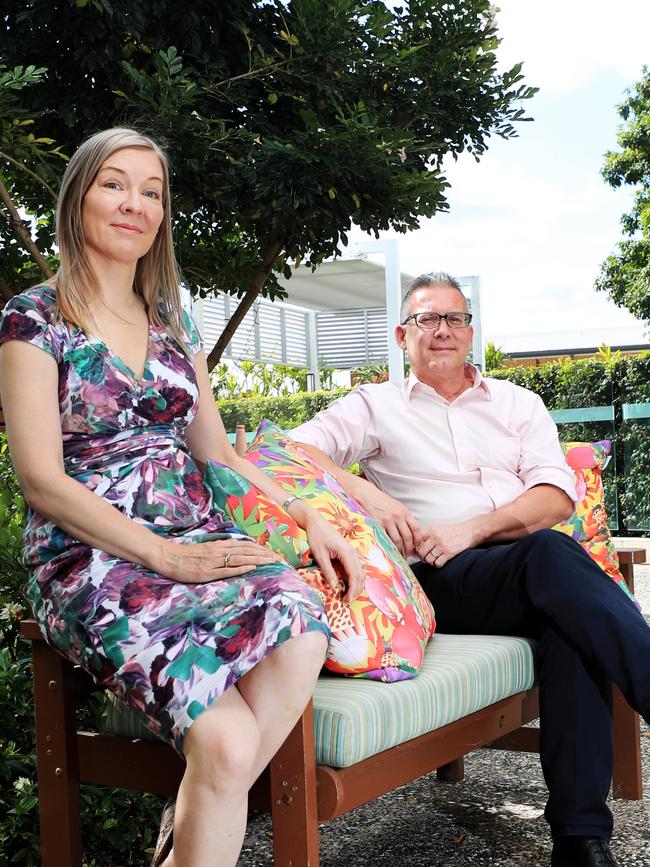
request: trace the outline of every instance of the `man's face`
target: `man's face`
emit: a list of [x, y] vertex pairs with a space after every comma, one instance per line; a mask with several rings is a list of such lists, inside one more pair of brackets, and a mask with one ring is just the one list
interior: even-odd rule
[[[450, 328], [446, 320], [441, 320], [437, 328], [431, 331], [422, 330], [416, 326], [414, 321], [410, 320], [407, 324], [397, 326], [395, 333], [398, 344], [407, 354], [413, 371], [419, 380], [427, 384], [434, 384], [438, 376], [456, 372], [462, 372], [473, 339], [473, 328], [469, 327], [454, 329]], [[453, 312], [467, 312], [467, 306], [460, 292], [450, 286], [429, 286], [416, 290], [410, 298], [410, 313], [431, 312], [441, 314]]]

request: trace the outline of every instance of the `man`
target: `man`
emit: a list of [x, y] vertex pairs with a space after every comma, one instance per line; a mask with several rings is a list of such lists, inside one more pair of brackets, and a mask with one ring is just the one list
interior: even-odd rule
[[[440, 632], [524, 635], [535, 639], [540, 698], [542, 767], [550, 793], [545, 812], [553, 837], [552, 867], [610, 867], [617, 864], [609, 848], [613, 817], [606, 804], [612, 774], [611, 681], [616, 682], [632, 705], [650, 719], [650, 630], [635, 606], [573, 540], [548, 528], [572, 514], [576, 497], [572, 473], [565, 463], [554, 424], [538, 396], [506, 381], [486, 379], [465, 359], [472, 341], [471, 315], [457, 281], [445, 273], [417, 277], [404, 299], [396, 340], [408, 355], [412, 372], [403, 382], [361, 386], [292, 432], [318, 462], [327, 467], [382, 525], [402, 552], [418, 560], [412, 567], [433, 604]], [[353, 476], [340, 469], [359, 460], [369, 481]]]

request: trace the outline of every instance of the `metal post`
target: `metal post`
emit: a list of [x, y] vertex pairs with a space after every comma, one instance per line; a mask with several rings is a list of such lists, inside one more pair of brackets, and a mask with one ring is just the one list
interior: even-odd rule
[[282, 364], [287, 365], [287, 351], [286, 328], [286, 310], [282, 305], [279, 310], [280, 318], [280, 345], [281, 343], [280, 351]]
[[308, 311], [306, 314], [307, 362], [309, 368], [314, 377], [314, 390], [320, 390], [321, 384], [319, 368], [317, 330], [316, 311]]
[[401, 278], [399, 256], [399, 248], [397, 238], [373, 241], [364, 241], [350, 246], [354, 251], [360, 253], [382, 253], [384, 257], [384, 266], [386, 297], [389, 379], [398, 381], [404, 377], [404, 364], [403, 353], [395, 341], [394, 332], [400, 321], [401, 293]]
[[472, 317], [472, 325], [474, 330], [474, 334], [472, 348], [472, 359], [474, 364], [484, 371], [485, 364], [485, 355], [482, 334], [481, 301], [480, 294], [480, 280], [479, 276], [473, 275], [458, 278], [463, 287], [469, 287]]
[[260, 302], [256, 301], [252, 307], [254, 323], [253, 327], [254, 341], [254, 353], [256, 359], [261, 359], [261, 344], [260, 321]]
[[397, 344], [394, 336], [395, 328], [400, 322], [401, 292], [401, 283], [398, 242], [395, 238], [384, 242], [386, 246], [385, 257], [385, 274], [388, 344], [388, 353], [389, 375], [390, 380], [401, 380], [404, 376], [404, 366], [403, 353]]
[[[231, 316], [230, 311], [230, 295], [223, 295], [224, 309], [224, 325], [227, 324]], [[232, 339], [225, 349], [223, 355], [227, 357], [232, 359], [233, 355], [232, 348]]]

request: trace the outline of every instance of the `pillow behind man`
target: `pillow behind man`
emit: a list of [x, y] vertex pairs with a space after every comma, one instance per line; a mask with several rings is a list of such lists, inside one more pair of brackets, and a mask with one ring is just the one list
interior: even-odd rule
[[343, 580], [336, 592], [332, 591], [313, 561], [305, 533], [282, 507], [233, 470], [213, 461], [208, 466], [205, 479], [214, 492], [215, 503], [242, 531], [281, 554], [322, 597], [328, 616], [333, 638], [325, 668], [338, 673], [355, 675], [389, 682], [413, 677], [420, 668], [425, 646], [435, 628], [433, 609], [408, 565], [384, 531], [344, 490], [335, 479], [323, 470], [281, 430], [268, 421], [263, 421], [244, 458], [264, 471], [289, 495], [299, 496], [324, 515], [359, 553], [366, 568], [365, 590], [349, 605], [342, 602]]
[[567, 464], [573, 469], [578, 496], [580, 501], [573, 515], [553, 528], [574, 538], [621, 589], [634, 599], [621, 573], [618, 558], [608, 525], [604, 499], [604, 491], [601, 473], [606, 463], [611, 449], [611, 442], [607, 440], [592, 443], [584, 442], [561, 442]]

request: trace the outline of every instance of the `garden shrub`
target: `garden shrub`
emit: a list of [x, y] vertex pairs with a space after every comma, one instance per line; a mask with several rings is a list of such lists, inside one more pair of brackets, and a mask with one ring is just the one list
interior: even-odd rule
[[[614, 463], [603, 476], [611, 525], [616, 527], [615, 514], [619, 514], [619, 531], [650, 531], [650, 499], [647, 493], [650, 488], [650, 419], [631, 420], [623, 421], [622, 408], [624, 403], [650, 403], [650, 352], [642, 352], [637, 355], [625, 356], [615, 353], [606, 359], [555, 362], [532, 367], [515, 367], [490, 372], [490, 376], [505, 379], [528, 388], [540, 395], [550, 410], [613, 404], [615, 415], [614, 426], [616, 431]], [[560, 425], [560, 437], [565, 440], [593, 441], [612, 437], [612, 427], [610, 422], [593, 422], [588, 423]]]
[[305, 392], [279, 397], [263, 397], [221, 400], [216, 402], [227, 432], [233, 432], [238, 424], [244, 424], [248, 432], [254, 432], [263, 419], [267, 418], [283, 429], [289, 429], [307, 421], [337, 398], [347, 393], [347, 389], [341, 388], [328, 391]]
[[[231, 361], [218, 363], [211, 371], [210, 378], [214, 398], [219, 400], [288, 395], [307, 391], [311, 372], [305, 368], [254, 361]], [[334, 372], [332, 368], [320, 368], [319, 373], [322, 390], [330, 390], [333, 386], [332, 381]]]

